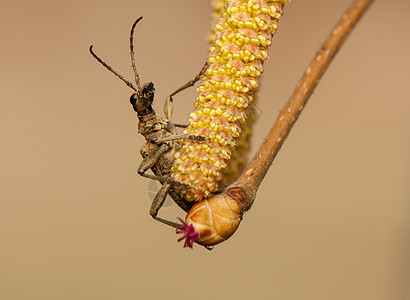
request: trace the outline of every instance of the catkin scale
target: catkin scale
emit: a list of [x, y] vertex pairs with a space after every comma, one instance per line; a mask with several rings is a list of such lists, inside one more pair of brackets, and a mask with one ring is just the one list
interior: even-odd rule
[[190, 114], [190, 124], [184, 132], [193, 135], [207, 136], [208, 140], [202, 142], [187, 140], [181, 141], [181, 148], [175, 155], [175, 160], [172, 171], [173, 180], [189, 185], [192, 189], [183, 189], [179, 191], [187, 201], [200, 202], [218, 189], [218, 183], [221, 179], [232, 153], [236, 146], [236, 140], [242, 131], [241, 127], [245, 122], [245, 109], [251, 104], [253, 92], [258, 88], [258, 78], [263, 71], [263, 63], [268, 57], [267, 48], [273, 35], [277, 30], [277, 20], [282, 14], [283, 4], [289, 0], [276, 1], [260, 0], [226, 0], [220, 16], [213, 29], [214, 41], [210, 48], [210, 52], [207, 62], [209, 66], [202, 79], [202, 83], [198, 88], [199, 95], [194, 105], [196, 109]]

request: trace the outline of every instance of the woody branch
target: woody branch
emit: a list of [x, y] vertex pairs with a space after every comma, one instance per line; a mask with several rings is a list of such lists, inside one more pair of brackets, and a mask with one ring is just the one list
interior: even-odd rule
[[255, 198], [257, 190], [268, 170], [289, 133], [302, 111], [322, 76], [337, 52], [340, 48], [348, 35], [374, 0], [356, 0], [343, 16], [319, 50], [310, 65], [306, 70], [302, 78], [296, 87], [292, 96], [280, 114], [276, 122], [253, 159], [239, 178], [225, 190], [227, 194], [235, 198], [241, 203], [245, 202], [244, 209], [249, 209]]

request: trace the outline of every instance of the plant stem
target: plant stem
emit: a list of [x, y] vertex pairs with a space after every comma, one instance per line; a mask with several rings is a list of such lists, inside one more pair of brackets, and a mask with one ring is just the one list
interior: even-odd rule
[[261, 183], [273, 161], [303, 109], [322, 76], [337, 52], [340, 48], [348, 35], [352, 30], [373, 0], [356, 0], [343, 16], [319, 50], [310, 65], [306, 70], [302, 78], [296, 87], [292, 96], [280, 114], [276, 122], [258, 151], [248, 166], [239, 178], [225, 190], [227, 194], [234, 198], [243, 206], [243, 210], [248, 210], [251, 206], [256, 196], [256, 193]]

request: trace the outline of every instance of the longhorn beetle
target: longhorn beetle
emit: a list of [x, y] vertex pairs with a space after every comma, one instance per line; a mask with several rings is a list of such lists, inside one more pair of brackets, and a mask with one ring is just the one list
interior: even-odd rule
[[[356, 0], [333, 30], [330, 36], [321, 47], [296, 88], [291, 98], [281, 113], [277, 121], [260, 149], [241, 176], [221, 193], [217, 194], [198, 202], [192, 206], [187, 215], [185, 222], [181, 220], [182, 226], [178, 224], [157, 218], [160, 221], [177, 228], [177, 232], [184, 235], [179, 241], [185, 239], [185, 246], [191, 247], [196, 242], [208, 248], [229, 238], [237, 229], [242, 219], [243, 213], [251, 208], [259, 186], [278, 152], [323, 74], [347, 36], [373, 0]], [[172, 114], [166, 112], [168, 118], [164, 121], [167, 126], [151, 126], [152, 134], [159, 131], [164, 132], [158, 139], [150, 140], [150, 133], [144, 134], [149, 144], [161, 145], [157, 150], [149, 151], [151, 159], [147, 160], [146, 165], [150, 165], [156, 176], [146, 176], [143, 163], [139, 168], [140, 174], [147, 177], [159, 179], [165, 185], [175, 186], [179, 188], [169, 177], [155, 174], [154, 164], [169, 171], [158, 164], [159, 157], [165, 157], [165, 151], [157, 153], [162, 145], [182, 138], [167, 127], [172, 127], [169, 120]], [[253, 0], [247, 2], [239, 0], [230, 3], [234, 6], [229, 11], [233, 14], [232, 18], [225, 18], [218, 25], [220, 29], [224, 29], [223, 22], [229, 21], [234, 25], [253, 25], [249, 22], [249, 17], [237, 11], [246, 12], [246, 6], [258, 10], [262, 8], [266, 10], [272, 9], [272, 17], [277, 19], [281, 14], [283, 5], [289, 0]], [[132, 62], [138, 88], [134, 105], [133, 95], [130, 100], [140, 119], [140, 124], [147, 121], [141, 116], [155, 115], [151, 106], [154, 91], [152, 83], [140, 88], [134, 61]], [[177, 202], [185, 211], [189, 205], [187, 199], [180, 197], [185, 193], [179, 193]], [[264, 27], [263, 18], [257, 13], [251, 13], [258, 16], [254, 19], [258, 23], [256, 27]], [[94, 57], [131, 87], [127, 81], [117, 74], [94, 54], [90, 48]], [[145, 102], [148, 98], [151, 102], [147, 105], [142, 105], [145, 109], [140, 111], [137, 104], [140, 100]], [[133, 61], [133, 49], [132, 36], [135, 25], [140, 19], [134, 23], [131, 33], [131, 56]], [[167, 101], [172, 109], [172, 94]], [[173, 150], [179, 147], [172, 144], [167, 150]], [[235, 5], [243, 5], [244, 9], [237, 9]], [[221, 33], [230, 35], [229, 30], [225, 30]], [[235, 45], [229, 45], [231, 49], [235, 50]], [[190, 139], [190, 136], [184, 136], [184, 140]], [[182, 186], [184, 191], [189, 189]], [[241, 37], [235, 33], [234, 37]], [[196, 137], [191, 138], [196, 141]]]
[[[185, 127], [187, 126], [172, 123], [171, 119], [173, 115], [173, 96], [185, 89], [195, 84], [201, 77], [207, 69], [206, 63], [198, 75], [193, 79], [175, 91], [165, 100], [164, 111], [166, 119], [159, 117], [155, 112], [152, 106], [155, 91], [154, 84], [151, 82], [141, 85], [135, 62], [133, 35], [136, 26], [143, 17], [139, 17], [132, 25], [130, 35], [130, 51], [132, 68], [135, 78], [136, 87], [113, 69], [94, 53], [92, 44], [89, 49], [93, 57], [107, 69], [119, 78], [128, 86], [135, 91], [130, 98], [130, 102], [137, 115], [139, 121], [138, 126], [138, 132], [143, 135], [146, 141], [144, 145], [140, 148], [140, 152], [143, 158], [137, 169], [138, 174], [147, 178], [160, 181], [163, 185], [155, 197], [150, 209], [150, 215], [156, 220], [173, 227], [177, 228], [181, 225], [161, 218], [157, 216], [159, 210], [163, 204], [168, 193], [177, 204], [186, 212], [192, 207], [193, 203], [187, 201], [173, 188], [177, 186], [179, 191], [191, 188], [187, 185], [174, 181], [170, 175], [175, 153], [180, 149], [180, 145], [175, 141], [183, 139], [195, 141], [203, 141], [207, 139], [199, 135], [178, 134], [177, 127]], [[151, 169], [155, 175], [146, 174], [147, 169]]]

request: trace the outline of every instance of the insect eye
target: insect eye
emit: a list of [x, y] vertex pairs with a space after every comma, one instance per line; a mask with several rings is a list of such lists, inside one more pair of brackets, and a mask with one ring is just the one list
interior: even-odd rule
[[137, 96], [136, 93], [135, 93], [131, 95], [130, 99], [130, 103], [131, 103], [134, 108], [137, 100]]

